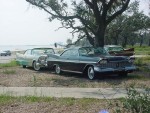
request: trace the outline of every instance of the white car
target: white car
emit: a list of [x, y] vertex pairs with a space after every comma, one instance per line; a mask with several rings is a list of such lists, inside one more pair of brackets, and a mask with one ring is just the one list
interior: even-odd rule
[[0, 56], [7, 56], [7, 53], [4, 51], [0, 51]]

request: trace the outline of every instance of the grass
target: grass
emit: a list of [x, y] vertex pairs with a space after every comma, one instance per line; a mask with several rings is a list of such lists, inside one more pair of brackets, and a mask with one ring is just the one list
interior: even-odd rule
[[[75, 98], [64, 98], [46, 97], [39, 97], [31, 96], [15, 97], [4, 95], [0, 95], [0, 107], [5, 107], [6, 105], [7, 109], [8, 109], [13, 107], [15, 110], [15, 107], [21, 109], [24, 107], [29, 106], [36, 106], [35, 108], [37, 108], [41, 109], [41, 105], [42, 106], [42, 110], [50, 108], [50, 111], [47, 112], [51, 112], [51, 110], [55, 109], [60, 112], [67, 113], [73, 112], [73, 113], [77, 112], [78, 113], [82, 113], [84, 112], [89, 113], [93, 112], [94, 113], [96, 112], [97, 113], [102, 109], [107, 108], [105, 107], [109, 105], [109, 103], [105, 102], [107, 101], [102, 99], [84, 98], [77, 99]], [[43, 107], [43, 104], [47, 105]], [[30, 107], [31, 111], [33, 109]], [[94, 107], [94, 108], [92, 107], [93, 105]], [[46, 106], [49, 105], [48, 107]], [[88, 111], [91, 110], [90, 112]], [[112, 99], [111, 101], [113, 101]], [[36, 110], [38, 109], [34, 109]], [[62, 110], [63, 108], [63, 112]], [[56, 113], [58, 113], [57, 111]], [[20, 107], [22, 108], [19, 108]]]
[[135, 50], [135, 54], [138, 55], [150, 55], [150, 47], [148, 46], [141, 46], [143, 47], [138, 46], [134, 46]]
[[14, 60], [13, 60], [9, 63], [0, 64], [0, 68], [11, 67], [19, 66], [18, 65], [18, 63]]
[[[6, 108], [4, 110], [8, 109], [16, 111], [21, 109], [25, 107], [25, 108], [29, 108], [31, 109], [27, 111], [29, 112], [35, 110], [34, 112], [39, 112], [39, 109], [40, 111], [42, 107], [42, 111], [48, 112], [52, 112], [51, 111], [58, 113], [59, 112], [68, 113], [72, 112], [73, 113], [97, 113], [100, 111], [105, 110], [111, 113], [149, 113], [150, 109], [150, 88], [143, 87], [145, 92], [139, 92], [133, 87], [135, 86], [131, 86], [126, 89], [127, 91], [127, 96], [123, 98], [113, 99], [103, 99], [83, 98], [78, 99], [74, 98], [65, 98], [45, 97], [27, 96], [19, 97], [15, 97], [4, 95], [0, 95], [0, 107]], [[13, 106], [13, 110], [12, 108]]]
[[43, 97], [29, 96], [19, 97], [15, 97], [7, 95], [0, 95], [0, 105], [11, 104], [9, 103], [16, 102], [30, 103], [37, 102], [50, 102], [54, 100], [54, 98], [48, 97]]
[[138, 68], [140, 70], [146, 72], [150, 72], [150, 57], [143, 57], [141, 58], [136, 58], [135, 63], [135, 64]]
[[80, 103], [82, 106], [86, 106], [87, 104], [95, 102], [99, 100], [100, 99], [85, 98], [78, 99], [72, 98], [62, 98], [46, 97], [41, 97], [31, 96], [27, 96], [15, 97], [7, 95], [0, 95], [0, 105], [8, 104], [14, 102], [30, 103], [39, 102], [49, 102], [47, 103], [53, 102], [57, 103], [59, 105], [63, 105], [70, 106], [76, 103]]

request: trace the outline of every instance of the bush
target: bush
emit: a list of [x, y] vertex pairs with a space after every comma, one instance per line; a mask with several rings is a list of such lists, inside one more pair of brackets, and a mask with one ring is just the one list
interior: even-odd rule
[[139, 92], [132, 87], [130, 88], [128, 88], [127, 91], [127, 97], [122, 99], [121, 101], [121, 105], [120, 103], [116, 103], [118, 104], [116, 105], [120, 104], [119, 105], [115, 110], [116, 113], [120, 113], [124, 112], [131, 113], [149, 113], [150, 111], [150, 89], [145, 89], [145, 91], [141, 92], [143, 93]]

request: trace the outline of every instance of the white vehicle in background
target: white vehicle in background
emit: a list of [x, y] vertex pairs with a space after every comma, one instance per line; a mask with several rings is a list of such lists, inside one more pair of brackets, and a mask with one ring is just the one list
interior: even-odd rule
[[33, 67], [34, 69], [34, 70], [38, 71], [43, 67], [47, 67], [47, 58], [55, 54], [54, 49], [52, 48], [32, 48], [34, 49], [30, 49], [26, 50], [23, 54], [19, 53], [16, 53], [16, 60], [23, 68], [28, 67]]
[[6, 50], [4, 51], [0, 51], [0, 56], [11, 56], [11, 51], [10, 50]]

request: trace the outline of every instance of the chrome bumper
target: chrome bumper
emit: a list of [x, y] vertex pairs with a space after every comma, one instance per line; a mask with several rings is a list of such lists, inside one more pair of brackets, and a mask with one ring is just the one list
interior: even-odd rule
[[94, 68], [95, 73], [96, 72], [103, 73], [107, 72], [105, 73], [110, 72], [131, 72], [136, 70], [136, 67], [134, 66], [123, 67], [115, 68], [103, 68], [96, 66]]

